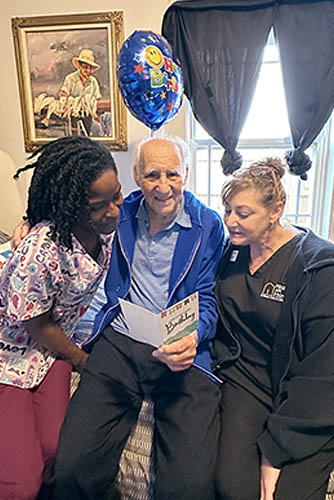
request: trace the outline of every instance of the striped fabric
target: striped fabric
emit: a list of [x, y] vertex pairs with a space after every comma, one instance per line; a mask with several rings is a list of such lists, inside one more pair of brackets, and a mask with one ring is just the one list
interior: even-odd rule
[[0, 231], [0, 244], [6, 243], [11, 237], [11, 236], [4, 232]]

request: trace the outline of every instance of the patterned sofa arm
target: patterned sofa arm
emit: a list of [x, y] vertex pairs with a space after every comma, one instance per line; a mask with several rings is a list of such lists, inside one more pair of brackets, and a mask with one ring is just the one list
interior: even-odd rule
[[6, 233], [0, 230], [0, 244], [6, 243], [6, 242], [10, 240], [10, 235], [9, 235]]

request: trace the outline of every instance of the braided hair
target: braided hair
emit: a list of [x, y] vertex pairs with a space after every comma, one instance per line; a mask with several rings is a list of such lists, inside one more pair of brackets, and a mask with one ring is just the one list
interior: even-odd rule
[[109, 150], [100, 143], [85, 137], [77, 137], [65, 137], [45, 144], [31, 155], [30, 159], [37, 157], [35, 162], [18, 169], [14, 176], [16, 180], [22, 172], [32, 168], [34, 169], [29, 189], [27, 209], [27, 219], [31, 227], [44, 220], [53, 221], [54, 227], [50, 237], [54, 240], [72, 250], [72, 229], [82, 213], [86, 213], [90, 221], [89, 200], [89, 189], [91, 185], [105, 170], [110, 169], [117, 175], [117, 170], [115, 162]]

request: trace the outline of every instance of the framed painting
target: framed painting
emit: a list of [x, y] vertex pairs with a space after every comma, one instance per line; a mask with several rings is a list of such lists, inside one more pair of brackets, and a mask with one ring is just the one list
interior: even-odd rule
[[117, 85], [116, 72], [117, 56], [124, 39], [124, 20], [122, 11], [114, 11], [101, 13], [35, 17], [20, 17], [12, 18], [12, 25], [22, 116], [25, 147], [26, 151], [32, 151], [49, 141], [60, 137], [74, 135], [85, 135], [102, 142], [112, 150], [127, 150], [127, 138], [126, 111]]

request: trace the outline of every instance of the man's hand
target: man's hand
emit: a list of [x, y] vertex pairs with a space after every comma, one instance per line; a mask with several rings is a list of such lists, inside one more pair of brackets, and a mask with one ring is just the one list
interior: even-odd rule
[[274, 500], [274, 494], [276, 486], [280, 473], [280, 469], [273, 467], [267, 459], [262, 455], [261, 472], [261, 496], [260, 500]]
[[196, 356], [198, 341], [198, 334], [197, 331], [184, 337], [180, 340], [172, 343], [168, 345], [164, 345], [153, 351], [152, 355], [157, 359], [164, 363], [169, 367], [171, 371], [181, 371], [190, 368], [193, 363]]
[[29, 232], [31, 228], [29, 223], [26, 221], [22, 220], [17, 226], [15, 226], [11, 240], [11, 247], [13, 251], [15, 250], [24, 238]]

